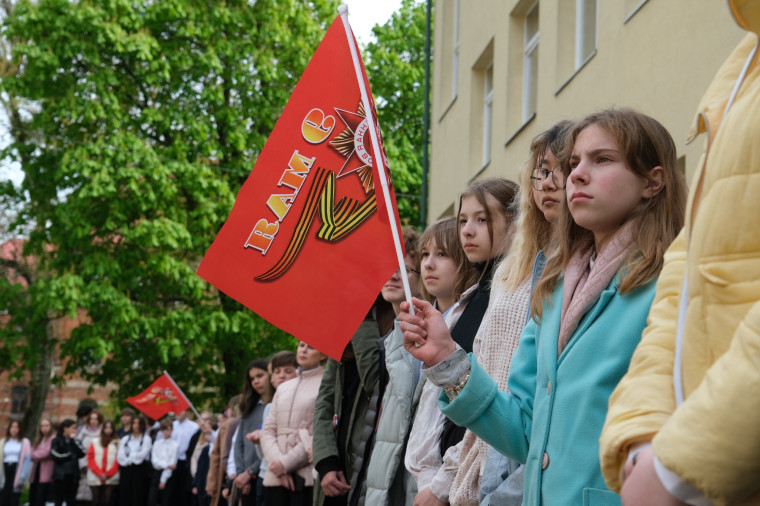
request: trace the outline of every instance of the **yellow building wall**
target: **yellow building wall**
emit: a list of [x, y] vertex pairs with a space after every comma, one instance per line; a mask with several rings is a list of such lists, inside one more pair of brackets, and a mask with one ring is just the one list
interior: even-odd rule
[[[605, 107], [632, 107], [659, 120], [673, 135], [689, 181], [703, 147], [703, 139], [686, 146], [685, 140], [701, 96], [722, 62], [745, 33], [735, 23], [724, 0], [596, 0], [596, 51], [577, 69], [575, 61], [577, 0], [436, 0], [432, 83], [431, 138], [428, 214], [430, 221], [456, 212], [459, 193], [473, 180], [494, 175], [514, 179], [526, 161], [531, 139], [557, 120], [577, 118]], [[538, 62], [535, 115], [525, 123], [522, 117], [525, 14], [538, 2]], [[493, 72], [491, 116], [490, 161], [484, 163], [483, 149], [485, 82], [489, 64]], [[454, 41], [458, 33], [458, 65], [454, 65]], [[455, 26], [458, 3], [458, 32]]]

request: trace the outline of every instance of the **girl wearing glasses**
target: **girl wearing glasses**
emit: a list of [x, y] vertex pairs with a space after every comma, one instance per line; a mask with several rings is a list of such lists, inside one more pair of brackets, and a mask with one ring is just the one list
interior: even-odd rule
[[[572, 121], [560, 121], [533, 139], [529, 156], [520, 179], [520, 193], [515, 205], [518, 216], [515, 236], [508, 255], [500, 264], [495, 274], [489, 306], [475, 340], [473, 353], [478, 362], [495, 381], [502, 390], [506, 389], [510, 362], [519, 342], [519, 336], [529, 317], [530, 294], [543, 269], [546, 258], [543, 252], [551, 249], [552, 233], [558, 221], [564, 194], [564, 180], [556, 157], [565, 143]], [[453, 505], [479, 505], [482, 497], [486, 504], [512, 505], [521, 503], [524, 469], [519, 462], [509, 459], [494, 451], [488, 464], [489, 446], [468, 429], [459, 448], [458, 465], [454, 467], [449, 502]]]
[[558, 247], [550, 256], [531, 300], [532, 318], [521, 334], [508, 379], [508, 392], [498, 390], [498, 385], [446, 335], [446, 328], [439, 315], [424, 301], [414, 301], [418, 314], [401, 313], [406, 349], [429, 366], [428, 378], [445, 389], [440, 399], [445, 413], [509, 457], [526, 464], [523, 504], [619, 504], [621, 498], [607, 489], [600, 471], [598, 440], [607, 410], [607, 399], [625, 371], [646, 322], [664, 252], [682, 226], [686, 191], [682, 173], [677, 169], [675, 145], [666, 129], [652, 118], [630, 110], [609, 110], [588, 116], [573, 126], [561, 160], [570, 215], [559, 213]]

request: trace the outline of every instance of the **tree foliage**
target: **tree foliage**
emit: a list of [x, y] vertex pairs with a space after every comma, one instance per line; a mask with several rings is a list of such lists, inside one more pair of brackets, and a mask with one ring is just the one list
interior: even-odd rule
[[378, 110], [378, 119], [383, 133], [383, 137], [396, 192], [400, 217], [404, 223], [415, 225], [419, 224], [422, 163], [424, 100], [425, 28], [426, 14], [425, 1], [403, 0], [401, 7], [384, 25], [376, 25], [373, 29], [375, 40], [369, 43], [364, 51], [366, 68]]
[[38, 261], [41, 276], [26, 291], [26, 303], [14, 306], [13, 282], [5, 281], [0, 302], [13, 321], [3, 329], [3, 366], [12, 367], [20, 356], [33, 356], [36, 339], [47, 340], [45, 329], [51, 319], [85, 310], [87, 317], [59, 347], [67, 372], [75, 371], [98, 383], [117, 382], [124, 397], [147, 385], [162, 369], [168, 369], [181, 386], [195, 390], [198, 399], [209, 386], [219, 402], [239, 390], [247, 360], [278, 350], [292, 339], [215, 290], [194, 274], [200, 259], [228, 215], [234, 199], [310, 57], [336, 12], [337, 1], [274, 0], [205, 2], [183, 0], [139, 1], [113, 0], [92, 1], [42, 0], [19, 2], [4, 26], [4, 38], [16, 41], [14, 56], [21, 71], [1, 82], [5, 95], [22, 98], [29, 106], [11, 133], [15, 141], [5, 156], [20, 163], [25, 176], [21, 188], [2, 187], [3, 204], [20, 208], [16, 226], [33, 223], [26, 251]]
[[[337, 11], [338, 0], [238, 0], [195, 2], [188, 0], [21, 0], [9, 12], [1, 36], [13, 44], [13, 56], [5, 56], [11, 70], [1, 81], [3, 104], [11, 116], [12, 145], [3, 152], [6, 162], [19, 163], [25, 175], [22, 185], [0, 184], [0, 207], [18, 212], [13, 228], [28, 235], [24, 257], [4, 263], [5, 276], [0, 278], [0, 308], [8, 317], [0, 331], [0, 367], [18, 375], [37, 369], [41, 379], [52, 356], [57, 354], [67, 373], [76, 372], [96, 383], [116, 382], [120, 400], [141, 390], [166, 368], [199, 405], [205, 398], [218, 407], [241, 388], [247, 361], [294, 344], [291, 338], [213, 288], [194, 273], [202, 257], [228, 215], [236, 196], [304, 69]], [[375, 95], [403, 221], [417, 223], [419, 210], [424, 28], [424, 5], [407, 0], [387, 24], [373, 29], [377, 40], [366, 47], [367, 69]], [[52, 328], [66, 316], [81, 321], [66, 340]], [[29, 271], [28, 282], [18, 283], [19, 274]]]

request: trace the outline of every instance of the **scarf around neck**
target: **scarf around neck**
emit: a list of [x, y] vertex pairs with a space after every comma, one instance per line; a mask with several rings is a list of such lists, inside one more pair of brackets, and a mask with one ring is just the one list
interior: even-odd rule
[[[571, 258], [565, 270], [563, 290], [563, 295], [557, 357], [559, 357], [567, 345], [582, 318], [599, 298], [603, 290], [607, 287], [619, 270], [628, 255], [631, 246], [634, 240], [634, 232], [638, 221], [629, 221], [617, 230], [614, 234], [606, 243], [600, 252], [595, 251], [593, 239], [578, 248]], [[591, 259], [596, 252], [596, 257], [591, 268]]]

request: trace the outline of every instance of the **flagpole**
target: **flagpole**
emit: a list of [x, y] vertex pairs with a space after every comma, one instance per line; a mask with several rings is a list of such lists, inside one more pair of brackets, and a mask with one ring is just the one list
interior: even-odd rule
[[189, 399], [184, 393], [184, 392], [177, 384], [166, 370], [162, 371], [165, 374], [187, 402], [199, 421], [201, 420], [201, 417], [191, 401]]
[[380, 147], [375, 126], [375, 120], [369, 100], [367, 91], [361, 70], [358, 52], [350, 25], [348, 21], [348, 5], [342, 4], [338, 8], [345, 30], [360, 91], [362, 102], [366, 117], [369, 122], [368, 128], [374, 153], [373, 161], [377, 164], [378, 173], [393, 238], [406, 299], [409, 303], [409, 312], [414, 315], [414, 309], [410, 287], [400, 240], [400, 236], [393, 210], [389, 192], [385, 169], [381, 155]]

